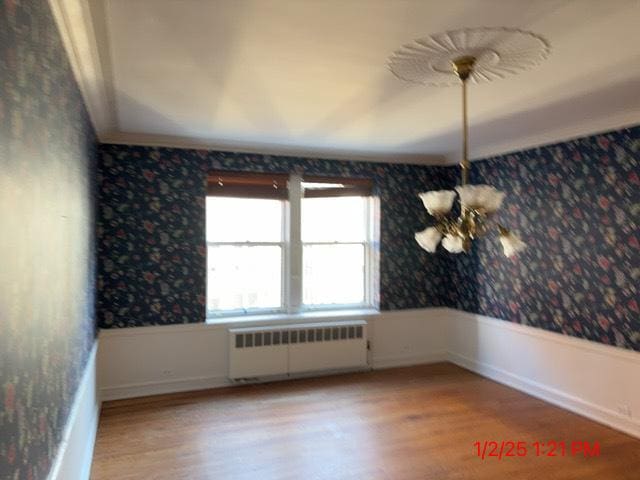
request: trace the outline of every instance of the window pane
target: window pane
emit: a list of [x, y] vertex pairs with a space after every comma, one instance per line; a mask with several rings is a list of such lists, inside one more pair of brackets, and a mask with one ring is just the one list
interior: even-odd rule
[[207, 305], [209, 311], [268, 308], [281, 308], [282, 278], [282, 252], [280, 246], [209, 246], [208, 251], [208, 282]]
[[247, 241], [262, 242], [280, 242], [282, 238], [282, 222], [283, 204], [282, 200], [237, 198], [227, 197], [207, 197], [206, 204], [207, 226], [207, 240], [214, 242], [243, 242]]
[[364, 271], [365, 265], [364, 258], [364, 245], [303, 245], [303, 304], [308, 305], [335, 304], [358, 304], [364, 302]]
[[356, 242], [365, 241], [367, 234], [366, 227], [367, 197], [331, 197], [327, 198], [302, 198], [302, 242], [314, 242], [351, 241]]

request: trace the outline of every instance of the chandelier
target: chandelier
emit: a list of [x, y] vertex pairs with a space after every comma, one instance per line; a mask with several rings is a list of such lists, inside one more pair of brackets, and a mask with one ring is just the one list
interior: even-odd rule
[[[486, 235], [493, 227], [497, 229], [504, 253], [509, 258], [524, 249], [526, 245], [517, 235], [504, 226], [494, 221], [493, 217], [500, 207], [506, 194], [487, 184], [469, 184], [469, 171], [471, 167], [468, 154], [467, 84], [470, 79], [477, 83], [502, 78], [507, 75], [528, 68], [547, 56], [549, 49], [548, 45], [543, 39], [529, 32], [504, 28], [480, 28], [452, 31], [417, 40], [395, 52], [389, 60], [389, 67], [396, 76], [404, 80], [434, 86], [449, 86], [454, 73], [462, 87], [462, 141], [461, 184], [453, 190], [428, 191], [419, 195], [427, 211], [435, 220], [435, 225], [415, 234], [416, 241], [426, 251], [434, 253], [440, 243], [450, 253], [470, 252], [473, 241]], [[457, 198], [460, 205], [457, 217], [452, 214], [454, 203]]]

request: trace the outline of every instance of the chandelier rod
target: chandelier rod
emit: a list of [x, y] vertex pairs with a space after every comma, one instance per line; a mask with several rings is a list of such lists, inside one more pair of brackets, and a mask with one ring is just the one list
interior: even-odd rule
[[462, 160], [460, 164], [462, 172], [462, 185], [467, 185], [469, 178], [470, 162], [468, 156], [468, 127], [467, 104], [467, 81], [472, 72], [476, 59], [472, 56], [461, 56], [452, 61], [454, 73], [460, 78], [462, 87], [462, 109], [463, 131], [463, 140], [462, 144], [463, 150]]
[[462, 173], [462, 185], [466, 185], [468, 182], [470, 163], [468, 157], [468, 129], [467, 106], [467, 78], [462, 79], [462, 98], [463, 120], [463, 153], [461, 165]]

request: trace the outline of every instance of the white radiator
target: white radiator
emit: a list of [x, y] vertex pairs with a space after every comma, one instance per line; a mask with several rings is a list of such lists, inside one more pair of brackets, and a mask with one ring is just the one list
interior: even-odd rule
[[229, 329], [229, 378], [234, 379], [260, 377], [279, 375], [367, 367], [367, 323], [363, 319], [358, 321], [301, 324]]

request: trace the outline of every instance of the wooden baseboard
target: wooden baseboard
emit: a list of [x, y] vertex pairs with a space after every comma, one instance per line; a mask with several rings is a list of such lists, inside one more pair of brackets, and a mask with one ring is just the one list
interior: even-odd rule
[[161, 381], [155, 381], [133, 384], [105, 387], [101, 388], [100, 393], [102, 401], [131, 398], [162, 394], [201, 390], [205, 389], [225, 387], [229, 386], [233, 384], [226, 376], [213, 376], [211, 377], [198, 377]]
[[403, 354], [381, 357], [374, 357], [372, 361], [372, 367], [374, 370], [415, 365], [436, 363], [446, 361], [448, 360], [447, 351], [438, 351], [436, 352], [429, 352], [421, 354]]

